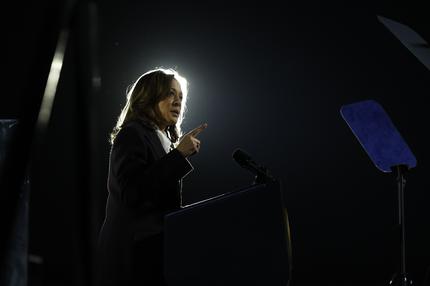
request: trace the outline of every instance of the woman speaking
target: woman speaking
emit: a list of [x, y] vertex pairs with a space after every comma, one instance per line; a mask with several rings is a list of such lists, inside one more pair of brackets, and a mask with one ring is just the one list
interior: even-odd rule
[[208, 125], [203, 124], [182, 136], [181, 127], [187, 96], [187, 80], [172, 69], [156, 69], [147, 72], [138, 78], [127, 93], [127, 100], [111, 136], [111, 147], [107, 185], [108, 193], [105, 219], [101, 229], [99, 238], [98, 273], [98, 285], [143, 285], [147, 286], [158, 285], [165, 285], [163, 269], [163, 223], [164, 215], [181, 207], [181, 190], [182, 180], [193, 168], [188, 160], [189, 157], [199, 152], [201, 142], [196, 138]]

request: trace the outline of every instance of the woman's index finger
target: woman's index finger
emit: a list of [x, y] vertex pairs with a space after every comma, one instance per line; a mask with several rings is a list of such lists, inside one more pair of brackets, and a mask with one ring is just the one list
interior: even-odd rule
[[195, 137], [203, 131], [207, 126], [207, 124], [205, 123], [197, 127], [190, 132], [191, 135]]

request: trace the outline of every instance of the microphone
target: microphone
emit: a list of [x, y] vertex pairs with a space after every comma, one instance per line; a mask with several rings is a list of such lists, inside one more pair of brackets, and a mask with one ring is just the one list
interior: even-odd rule
[[239, 148], [237, 148], [233, 153], [232, 157], [241, 167], [250, 171], [256, 175], [255, 182], [256, 183], [264, 183], [268, 181], [275, 181], [275, 179], [269, 174], [267, 169], [263, 166], [261, 166], [254, 161], [248, 153]]

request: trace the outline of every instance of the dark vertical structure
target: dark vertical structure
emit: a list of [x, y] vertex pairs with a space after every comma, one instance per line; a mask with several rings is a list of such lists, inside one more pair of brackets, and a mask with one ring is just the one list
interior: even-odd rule
[[97, 141], [98, 118], [97, 107], [102, 102], [98, 95], [100, 91], [101, 81], [97, 55], [98, 49], [98, 12], [96, 3], [92, 1], [80, 1], [77, 12], [72, 23], [75, 40], [73, 44], [74, 52], [73, 58], [76, 64], [75, 77], [77, 89], [76, 100], [78, 112], [76, 115], [76, 122], [78, 129], [79, 143], [77, 147], [77, 151], [80, 155], [78, 161], [80, 182], [79, 183], [79, 195], [78, 202], [81, 204], [83, 211], [78, 219], [81, 230], [82, 267], [81, 268], [83, 280], [81, 285], [91, 285], [93, 282], [93, 275], [95, 267], [95, 253], [98, 231], [95, 227], [100, 206], [95, 190], [102, 188], [99, 184], [101, 175], [100, 170], [96, 165], [100, 156]]
[[[4, 234], [5, 251], [0, 262], [0, 285], [26, 286], [28, 281], [27, 279], [28, 239], [28, 207], [30, 184], [27, 172], [26, 172], [20, 187], [16, 190], [18, 198], [15, 202], [13, 212], [11, 215], [12, 220], [9, 225], [10, 228], [8, 232]], [[4, 169], [8, 167], [4, 165], [4, 160], [11, 147], [18, 125], [18, 121], [13, 119], [2, 119], [0, 122], [0, 174], [4, 174]], [[7, 180], [3, 176], [1, 180]]]
[[[34, 41], [28, 44], [32, 56], [25, 66], [30, 76], [22, 80], [19, 94], [18, 111], [15, 116], [20, 124], [15, 124], [12, 135], [11, 121], [2, 121], [2, 139], [7, 139], [7, 148], [3, 141], [0, 147], [2, 153], [0, 219], [2, 230], [0, 249], [2, 285], [42, 285], [50, 283], [54, 272], [60, 269], [71, 274], [63, 278], [64, 285], [90, 285], [92, 277], [93, 246], [95, 246], [97, 230], [92, 229], [94, 214], [97, 210], [91, 190], [97, 174], [91, 163], [97, 154], [97, 148], [91, 143], [96, 125], [96, 115], [92, 109], [100, 80], [96, 63], [97, 31], [97, 8], [95, 2], [72, 0], [60, 2], [47, 0], [25, 9], [33, 10], [34, 19], [23, 19], [23, 27], [10, 27], [10, 31], [14, 33], [24, 30], [34, 34]], [[59, 260], [51, 260], [51, 266], [44, 265], [44, 257], [47, 252], [63, 253], [63, 249], [53, 249], [52, 242], [57, 243], [64, 248], [68, 247], [61, 236], [55, 236], [45, 233], [44, 229], [50, 229], [54, 234], [59, 228], [50, 220], [41, 225], [38, 221], [60, 215], [51, 211], [52, 205], [64, 203], [69, 205], [67, 189], [60, 185], [54, 193], [39, 183], [30, 194], [28, 173], [44, 184], [60, 174], [70, 170], [53, 167], [45, 168], [51, 151], [45, 147], [50, 144], [48, 135], [51, 124], [51, 114], [55, 106], [54, 101], [68, 96], [77, 106], [72, 125], [79, 126], [78, 141], [69, 152], [82, 154], [75, 165], [78, 173], [78, 191], [73, 193], [71, 208], [80, 209], [72, 214], [78, 229], [78, 253], [71, 259], [64, 254]], [[65, 82], [73, 88], [72, 94], [60, 89]], [[19, 56], [19, 50], [27, 50], [23, 47], [11, 47], [15, 57]], [[74, 74], [64, 77], [65, 69], [74, 70]], [[32, 247], [40, 251], [35, 255], [31, 255]], [[59, 227], [73, 231], [72, 227], [65, 225]], [[29, 221], [29, 213], [32, 209], [36, 209]], [[10, 58], [10, 68], [16, 63]], [[53, 271], [52, 262], [59, 265]], [[63, 127], [64, 134], [68, 133], [67, 127]], [[37, 176], [44, 172], [48, 174], [43, 177]], [[52, 174], [48, 170], [55, 170]]]
[[[22, 92], [22, 99], [17, 116], [19, 123], [16, 127], [8, 145], [7, 151], [2, 161], [3, 165], [0, 184], [1, 188], [0, 224], [5, 235], [1, 235], [0, 248], [0, 256], [3, 261], [7, 260], [6, 265], [18, 259], [11, 250], [9, 242], [11, 237], [15, 235], [16, 228], [16, 224], [20, 219], [22, 187], [26, 179], [26, 174], [30, 158], [34, 149], [35, 134], [36, 130], [42, 133], [42, 129], [36, 129], [36, 124], [52, 60], [53, 55], [57, 45], [64, 9], [55, 1], [49, 1], [53, 3], [47, 3], [46, 16], [42, 23], [42, 30], [35, 43], [37, 57], [32, 58], [28, 68], [32, 76], [27, 81], [23, 83]], [[9, 278], [7, 282], [13, 282]], [[25, 263], [24, 260], [19, 263]], [[21, 274], [26, 273], [23, 270]]]

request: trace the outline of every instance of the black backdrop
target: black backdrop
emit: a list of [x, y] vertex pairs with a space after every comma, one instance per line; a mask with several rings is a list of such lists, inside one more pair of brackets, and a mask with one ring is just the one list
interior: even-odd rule
[[[398, 270], [399, 250], [397, 231], [397, 191], [394, 176], [378, 171], [341, 118], [339, 110], [343, 104], [372, 98], [382, 104], [418, 159], [418, 166], [407, 176], [406, 195], [407, 250], [409, 272], [417, 284], [422, 284], [430, 259], [428, 171], [427, 106], [430, 72], [377, 20], [376, 15], [388, 17], [408, 25], [430, 41], [430, 28], [423, 7], [412, 3], [392, 4], [382, 3], [342, 3], [271, 1], [246, 3], [222, 2], [188, 3], [164, 1], [153, 3], [131, 1], [80, 3], [69, 26], [72, 33], [69, 41], [60, 82], [47, 135], [38, 156], [32, 164], [30, 212], [30, 253], [42, 259], [41, 263], [31, 263], [30, 283], [81, 285], [91, 280], [93, 250], [104, 213], [106, 176], [109, 150], [108, 137], [125, 99], [125, 88], [142, 73], [157, 66], [177, 68], [190, 82], [188, 113], [183, 127], [186, 131], [205, 121], [210, 126], [201, 135], [202, 151], [192, 159], [196, 170], [184, 180], [185, 202], [194, 202], [251, 183], [252, 176], [237, 166], [231, 158], [232, 151], [240, 146], [282, 180], [291, 222], [294, 263], [294, 285], [319, 284], [388, 284], [392, 274]], [[51, 3], [46, 1], [23, 7], [16, 3], [11, 11], [20, 11], [5, 26], [8, 51], [4, 53], [7, 82], [0, 109], [2, 118], [18, 118], [32, 95], [24, 86], [34, 77], [44, 78], [35, 64], [46, 22], [56, 25]]]

